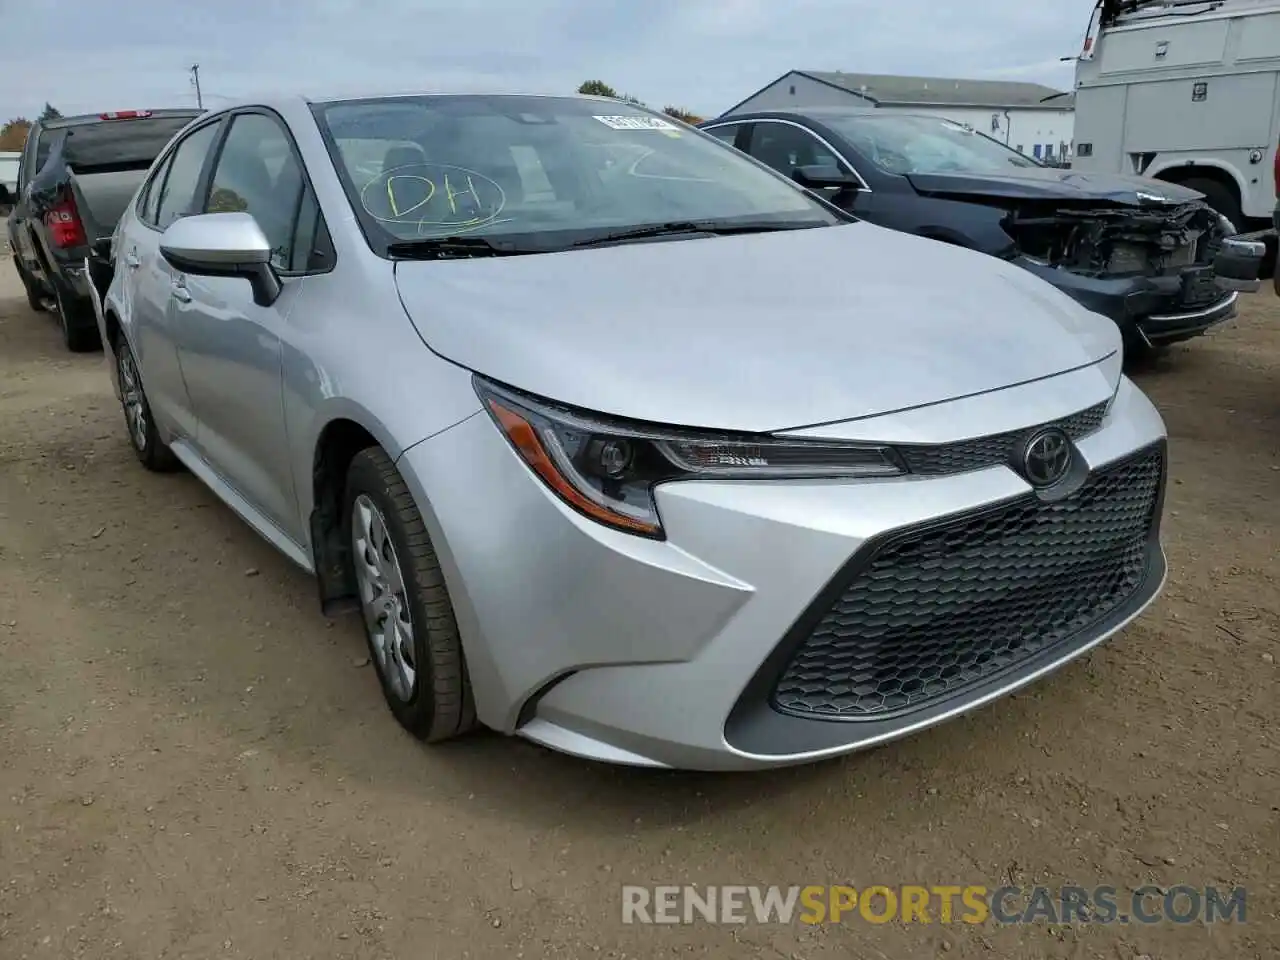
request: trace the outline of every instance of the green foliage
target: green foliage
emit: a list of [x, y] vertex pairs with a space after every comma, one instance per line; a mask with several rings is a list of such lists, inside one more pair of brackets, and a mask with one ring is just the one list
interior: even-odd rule
[[637, 105], [645, 105], [637, 98], [628, 94], [619, 94], [614, 88], [600, 80], [590, 80], [581, 84], [577, 90], [579, 94], [585, 95], [606, 97]]
[[693, 125], [702, 122], [702, 118], [682, 108], [671, 106], [664, 106], [663, 113], [682, 122]]
[[38, 118], [39, 122], [43, 122], [63, 118], [61, 112], [51, 104], [47, 102]]
[[619, 95], [612, 87], [600, 80], [590, 80], [581, 84], [577, 91], [579, 94], [593, 96], [600, 96], [619, 99]]
[[17, 117], [5, 122], [0, 128], [0, 151], [7, 152], [20, 152], [24, 147], [31, 122], [23, 117]]

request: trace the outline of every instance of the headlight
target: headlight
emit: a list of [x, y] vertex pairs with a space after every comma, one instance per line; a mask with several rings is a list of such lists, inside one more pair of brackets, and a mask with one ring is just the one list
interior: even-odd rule
[[664, 536], [652, 491], [658, 483], [681, 479], [760, 479], [876, 477], [905, 473], [896, 455], [887, 448], [852, 443], [779, 440], [770, 436], [738, 435], [654, 427], [581, 412], [534, 399], [475, 377], [475, 387], [489, 414], [523, 460], [546, 485], [571, 507], [599, 522], [624, 531], [661, 540]]

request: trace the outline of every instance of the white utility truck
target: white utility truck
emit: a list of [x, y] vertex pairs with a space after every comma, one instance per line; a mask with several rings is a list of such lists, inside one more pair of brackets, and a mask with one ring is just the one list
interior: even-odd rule
[[1185, 185], [1204, 194], [1209, 203], [1252, 239], [1265, 239], [1271, 252], [1265, 276], [1273, 272], [1277, 202], [1280, 188], [1280, 0], [1098, 0], [1076, 67], [1074, 170], [1137, 174]]

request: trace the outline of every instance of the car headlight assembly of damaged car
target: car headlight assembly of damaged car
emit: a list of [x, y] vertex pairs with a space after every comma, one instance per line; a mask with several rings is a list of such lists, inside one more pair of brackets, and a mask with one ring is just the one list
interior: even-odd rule
[[656, 539], [666, 538], [653, 494], [657, 484], [677, 480], [708, 479], [728, 480], [877, 478], [906, 473], [899, 456], [888, 447], [842, 442], [792, 441], [760, 436], [685, 430], [631, 423], [559, 406], [474, 377], [476, 390], [493, 420], [528, 467], [566, 504], [589, 518], [622, 531]]

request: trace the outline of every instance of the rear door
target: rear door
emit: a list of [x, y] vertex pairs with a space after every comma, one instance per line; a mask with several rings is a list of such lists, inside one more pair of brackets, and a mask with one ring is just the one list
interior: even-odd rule
[[219, 118], [193, 129], [171, 147], [146, 184], [128, 229], [121, 235], [116, 263], [129, 273], [127, 299], [130, 305], [131, 343], [153, 414], [169, 433], [188, 438], [195, 437], [196, 423], [179, 360], [169, 312], [171, 297], [181, 278], [160, 255], [159, 242], [164, 229], [176, 220], [195, 211], [198, 198], [202, 198], [209, 160], [221, 124]]

